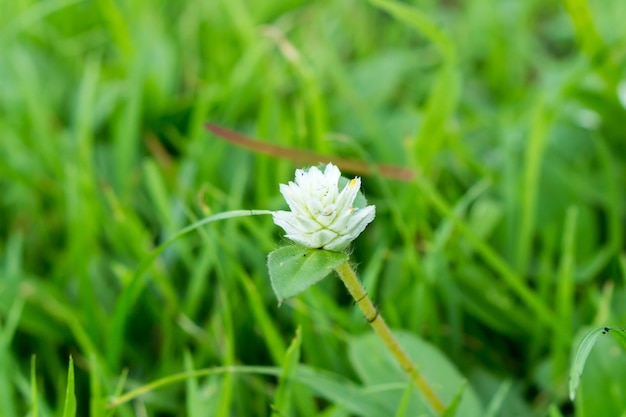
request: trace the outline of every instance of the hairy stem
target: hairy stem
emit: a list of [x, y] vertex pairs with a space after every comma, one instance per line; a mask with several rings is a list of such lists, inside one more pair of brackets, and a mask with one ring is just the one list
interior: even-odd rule
[[351, 266], [346, 261], [336, 269], [338, 274], [363, 314], [375, 331], [398, 362], [402, 368], [412, 380], [425, 399], [436, 413], [440, 415], [444, 412], [445, 407], [442, 401], [437, 395], [433, 389], [418, 371], [416, 367], [393, 335], [390, 329], [370, 299]]

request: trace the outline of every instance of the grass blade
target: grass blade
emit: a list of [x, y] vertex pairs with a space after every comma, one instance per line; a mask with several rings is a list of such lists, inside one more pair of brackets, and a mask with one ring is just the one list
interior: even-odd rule
[[195, 222], [181, 230], [169, 239], [160, 245], [149, 254], [144, 259], [137, 268], [128, 286], [124, 289], [115, 308], [113, 316], [111, 329], [108, 336], [107, 359], [112, 368], [116, 368], [119, 361], [124, 343], [123, 335], [128, 315], [144, 284], [142, 278], [144, 274], [149, 268], [154, 260], [169, 246], [184, 236], [211, 222], [233, 218], [254, 215], [271, 214], [271, 211], [265, 210], [236, 210], [216, 214]]
[[573, 401], [575, 398], [576, 391], [579, 385], [585, 363], [589, 355], [599, 336], [607, 333], [608, 328], [604, 327], [600, 327], [593, 330], [586, 335], [581, 342], [578, 348], [570, 369], [569, 394], [570, 399]]
[[466, 380], [459, 388], [453, 398], [451, 402], [442, 415], [442, 417], [455, 417], [464, 392], [467, 385]]
[[626, 330], [622, 328], [611, 328], [609, 329], [609, 333], [618, 341], [622, 348], [626, 351]]
[[272, 417], [286, 417], [290, 415], [291, 411], [292, 388], [294, 375], [298, 365], [300, 357], [300, 349], [302, 340], [300, 327], [298, 327], [294, 338], [285, 355], [281, 374], [276, 392], [274, 398]]
[[69, 362], [67, 380], [66, 395], [65, 404], [64, 406], [63, 417], [75, 417], [76, 413], [77, 405], [75, 393], [75, 384], [73, 359], [70, 355]]

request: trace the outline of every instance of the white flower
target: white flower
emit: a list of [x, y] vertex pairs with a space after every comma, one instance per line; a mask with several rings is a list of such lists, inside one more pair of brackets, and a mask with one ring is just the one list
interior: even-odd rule
[[284, 229], [286, 233], [286, 237], [297, 243], [310, 248], [320, 248], [333, 251], [340, 251], [346, 248], [365, 228], [375, 218], [375, 206], [372, 205], [360, 208], [352, 206], [359, 192], [361, 180], [357, 177], [349, 181], [340, 192], [338, 187], [341, 174], [338, 168], [330, 162], [322, 173], [317, 167], [312, 167], [307, 171], [300, 169], [296, 170], [295, 177], [295, 183], [290, 181], [288, 185], [280, 184], [280, 190], [291, 210], [273, 212], [274, 223]]

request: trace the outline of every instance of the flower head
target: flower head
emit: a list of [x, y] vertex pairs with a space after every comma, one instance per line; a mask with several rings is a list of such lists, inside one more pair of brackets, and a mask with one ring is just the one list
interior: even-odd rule
[[340, 251], [346, 248], [365, 228], [375, 218], [375, 206], [354, 207], [354, 203], [359, 193], [361, 183], [360, 178], [356, 177], [348, 182], [340, 192], [339, 187], [341, 174], [338, 168], [330, 162], [322, 172], [316, 167], [312, 167], [308, 170], [298, 169], [295, 174], [295, 181], [287, 184], [280, 184], [280, 190], [292, 211], [273, 211], [273, 218], [275, 223], [286, 231], [286, 237], [304, 246], [312, 248], [320, 248], [333, 251]]

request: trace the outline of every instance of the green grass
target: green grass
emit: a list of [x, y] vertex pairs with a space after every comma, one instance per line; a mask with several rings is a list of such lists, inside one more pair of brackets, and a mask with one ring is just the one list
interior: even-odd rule
[[[626, 405], [626, 355], [615, 340], [601, 335], [586, 362], [575, 404], [568, 400], [568, 373], [577, 344], [594, 326], [626, 327], [626, 253], [624, 249], [626, 166], [625, 110], [616, 93], [626, 67], [625, 2], [617, 0], [410, 2], [335, 0], [308, 2], [294, 0], [132, 1], [0, 1], [0, 416], [61, 416], [77, 414], [99, 416], [292, 416], [319, 417], [411, 415], [416, 400], [400, 376], [377, 369], [378, 350], [360, 356], [371, 332], [336, 277], [330, 277], [278, 308], [265, 267], [267, 254], [286, 242], [269, 216], [231, 218], [197, 228], [156, 253], [152, 251], [192, 223], [224, 211], [285, 208], [277, 185], [291, 180], [297, 163], [239, 148], [205, 131], [204, 122], [216, 123], [265, 142], [354, 160], [407, 167], [418, 173], [412, 182], [399, 181], [375, 174], [362, 177], [365, 195], [377, 208], [377, 217], [355, 244], [351, 256], [368, 291], [391, 326], [436, 347], [456, 367], [489, 416], [622, 416]], [[159, 380], [169, 382], [111, 410], [110, 399]]]

